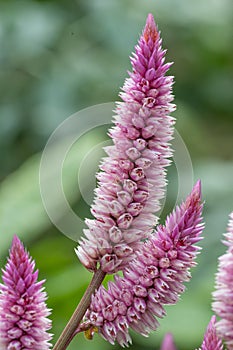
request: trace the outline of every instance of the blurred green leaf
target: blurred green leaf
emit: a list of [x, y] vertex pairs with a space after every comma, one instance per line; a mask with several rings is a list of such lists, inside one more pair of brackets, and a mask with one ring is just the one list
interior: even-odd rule
[[[41, 158], [41, 154], [37, 154], [28, 160], [16, 171], [5, 179], [0, 186], [0, 240], [1, 252], [5, 254], [5, 251], [10, 245], [13, 235], [17, 234], [20, 238], [26, 242], [40, 235], [52, 225], [43, 206], [42, 199], [40, 195], [39, 180], [39, 167]], [[62, 173], [63, 188], [66, 197], [71, 206], [80, 199], [81, 194], [78, 185], [78, 181], [77, 177], [79, 168], [89, 150], [101, 141], [102, 137], [96, 130], [85, 135], [72, 147], [63, 164]], [[96, 160], [88, 165], [88, 170], [90, 174], [95, 174], [102, 151], [103, 150], [96, 150]], [[55, 176], [59, 175], [51, 171], [46, 179], [48, 188], [53, 188], [52, 184]], [[59, 203], [55, 202], [57, 198], [56, 193], [50, 192], [48, 194], [55, 208]], [[90, 186], [89, 181], [93, 181], [89, 175], [84, 178], [86, 182], [82, 184], [84, 190]], [[62, 146], [58, 144], [52, 151], [56, 156], [59, 155], [59, 148]], [[63, 216], [64, 213], [58, 211], [58, 218]], [[77, 232], [81, 229], [77, 226]]]

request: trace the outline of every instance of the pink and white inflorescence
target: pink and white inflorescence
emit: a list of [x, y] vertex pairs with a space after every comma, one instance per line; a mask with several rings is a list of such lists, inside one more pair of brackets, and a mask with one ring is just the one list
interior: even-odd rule
[[200, 182], [198, 182], [184, 203], [177, 207], [167, 219], [164, 226], [159, 225], [154, 233], [140, 248], [136, 253], [136, 257], [123, 271], [123, 277], [115, 276], [115, 281], [108, 284], [108, 291], [102, 285], [92, 299], [91, 305], [85, 317], [85, 323], [91, 327], [98, 327], [100, 333], [105, 339], [111, 343], [118, 341], [122, 347], [126, 345], [131, 341], [128, 331], [129, 327], [141, 334], [145, 336], [152, 330], [156, 330], [159, 325], [157, 319], [165, 316], [164, 304], [175, 304], [178, 300], [180, 295], [185, 289], [183, 283], [189, 280], [191, 276], [189, 271], [191, 267], [195, 266], [195, 258], [200, 248], [196, 244], [201, 238], [200, 236], [203, 230], [202, 215], [202, 210]]
[[198, 350], [223, 350], [223, 347], [221, 339], [218, 337], [216, 329], [216, 317], [214, 316], [213, 315], [206, 330], [206, 333], [205, 333], [203, 342], [201, 348]]
[[226, 253], [219, 258], [219, 262], [218, 271], [216, 277], [216, 289], [213, 293], [214, 302], [212, 303], [212, 307], [214, 311], [221, 319], [216, 324], [217, 331], [219, 335], [226, 343], [228, 350], [233, 350], [233, 211], [230, 216], [227, 233], [225, 234], [226, 240], [224, 243], [228, 248]]
[[0, 284], [0, 350], [48, 350], [50, 347], [49, 341], [52, 336], [47, 332], [51, 327], [51, 322], [47, 317], [50, 313], [45, 302], [47, 296], [42, 287], [44, 281], [37, 282], [38, 275], [38, 271], [34, 272], [35, 264], [16, 235], [13, 240], [8, 261], [2, 276], [3, 284]]
[[154, 21], [153, 16], [149, 13], [144, 30], [131, 60], [133, 68], [125, 82], [120, 96], [124, 102], [117, 103], [116, 112], [114, 119], [115, 126], [108, 132], [113, 141], [113, 145], [105, 148], [108, 157], [104, 158], [100, 166], [101, 172], [97, 173], [98, 186], [95, 192], [96, 196], [91, 209], [94, 219], [85, 221], [89, 229], [84, 230], [85, 235], [76, 251], [79, 258], [85, 267], [92, 271], [96, 270], [99, 263], [101, 269], [107, 273], [112, 273], [123, 268], [129, 260], [133, 258], [135, 250], [141, 240], [148, 237], [157, 221], [155, 214], [160, 210], [160, 201], [164, 196], [166, 181], [166, 168], [169, 164], [172, 153], [169, 143], [173, 134], [174, 118], [169, 115], [175, 108], [171, 91], [174, 77], [165, 75], [172, 63], [165, 63], [165, 50], [161, 48], [162, 41]]

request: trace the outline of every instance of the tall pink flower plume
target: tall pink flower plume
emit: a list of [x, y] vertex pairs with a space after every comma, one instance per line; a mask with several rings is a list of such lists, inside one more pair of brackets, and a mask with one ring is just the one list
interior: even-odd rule
[[178, 301], [180, 294], [184, 292], [185, 288], [183, 283], [189, 280], [191, 276], [189, 271], [191, 267], [195, 266], [195, 258], [200, 248], [195, 245], [201, 238], [200, 235], [203, 229], [202, 216], [202, 210], [200, 182], [198, 182], [184, 203], [177, 207], [167, 219], [164, 226], [160, 225], [157, 227], [156, 231], [140, 248], [136, 253], [136, 257], [123, 271], [123, 277], [115, 276], [115, 281], [108, 284], [108, 291], [102, 285], [92, 299], [90, 308], [87, 312], [85, 318], [86, 327], [98, 327], [99, 332], [105, 339], [111, 343], [118, 341], [122, 347], [126, 345], [131, 341], [128, 331], [129, 327], [146, 337], [151, 330], [156, 330], [159, 324], [156, 318], [161, 318], [166, 315], [163, 305], [168, 304], [174, 304]]
[[95, 192], [96, 196], [91, 209], [94, 219], [85, 221], [89, 229], [84, 230], [85, 235], [76, 251], [79, 258], [83, 265], [90, 270], [96, 270], [99, 264], [102, 270], [107, 273], [112, 273], [123, 268], [126, 263], [133, 258], [134, 252], [138, 247], [140, 241], [148, 237], [157, 221], [155, 214], [160, 208], [160, 201], [164, 196], [164, 188], [166, 184], [166, 168], [169, 164], [172, 153], [169, 142], [172, 139], [174, 120], [169, 114], [175, 110], [175, 105], [171, 103], [173, 99], [171, 92], [173, 81], [173, 77], [165, 75], [172, 63], [164, 63], [165, 51], [161, 48], [162, 41], [156, 27], [153, 17], [150, 13], [144, 30], [131, 60], [133, 70], [126, 80], [120, 95], [123, 101], [117, 104], [114, 120], [115, 125], [109, 132], [114, 145], [105, 148], [108, 157], [104, 158], [100, 166], [101, 172], [97, 173], [98, 186]]
[[49, 340], [51, 339], [51, 335], [47, 332], [51, 327], [51, 322], [47, 317], [50, 313], [46, 306], [45, 301], [47, 297], [42, 286], [44, 281], [37, 282], [38, 275], [38, 271], [34, 271], [35, 263], [26, 251], [16, 235], [13, 240], [8, 261], [2, 276], [3, 284], [0, 284], [0, 350], [26, 350], [30, 349], [37, 350], [46, 350], [50, 348]]
[[206, 330], [206, 332], [204, 336], [204, 339], [201, 348], [198, 350], [223, 350], [223, 347], [222, 342], [220, 338], [218, 338], [215, 326], [216, 324], [216, 317], [214, 316], [213, 315]]
[[167, 333], [164, 338], [161, 346], [160, 350], [176, 350], [175, 343], [174, 345], [173, 335], [171, 333]]
[[227, 345], [228, 350], [233, 350], [233, 211], [230, 216], [227, 233], [225, 234], [226, 240], [224, 243], [228, 248], [225, 254], [219, 258], [219, 262], [218, 271], [216, 275], [216, 289], [213, 293], [214, 302], [212, 303], [212, 307], [215, 312], [221, 319], [216, 325], [217, 331], [220, 337], [224, 339]]

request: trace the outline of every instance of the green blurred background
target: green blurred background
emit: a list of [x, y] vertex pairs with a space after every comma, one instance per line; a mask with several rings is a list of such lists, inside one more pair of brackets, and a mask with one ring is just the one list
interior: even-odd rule
[[[177, 129], [186, 144], [192, 160], [195, 180], [201, 177], [203, 185], [203, 196], [206, 202], [204, 215], [206, 223], [205, 238], [201, 243], [203, 250], [198, 259], [198, 267], [193, 270], [193, 278], [178, 305], [167, 308], [168, 315], [161, 323], [161, 328], [147, 339], [134, 334], [132, 349], [158, 349], [162, 338], [167, 331], [173, 332], [178, 350], [190, 350], [200, 346], [204, 331], [211, 315], [211, 293], [213, 289], [218, 256], [225, 250], [220, 241], [225, 230], [229, 214], [233, 209], [233, 137], [233, 91], [232, 87], [233, 65], [233, 4], [232, 0], [123, 0], [102, 0], [18, 1], [0, 1], [0, 74], [1, 78], [0, 93], [0, 247], [0, 266], [4, 266], [7, 253], [13, 234], [17, 233], [35, 259], [40, 272], [40, 278], [47, 278], [46, 287], [49, 295], [48, 304], [53, 310], [53, 331], [56, 339], [75, 307], [91, 277], [80, 264], [74, 253], [76, 243], [59, 232], [50, 221], [44, 209], [40, 195], [38, 171], [42, 151], [49, 136], [60, 123], [73, 113], [88, 106], [118, 99], [118, 92], [130, 67], [128, 58], [135, 45], [149, 11], [154, 14], [162, 34], [164, 47], [168, 49], [167, 59], [175, 62], [170, 73], [176, 77], [175, 91], [177, 108]], [[75, 212], [82, 217], [90, 216], [89, 207], [78, 191], [76, 168], [81, 162], [80, 154], [85, 154], [95, 145], [106, 139], [106, 128], [96, 128], [80, 141], [79, 148], [68, 163], [65, 180], [67, 192], [72, 193], [71, 205]], [[80, 335], [69, 345], [69, 350], [82, 349], [119, 349], [118, 345], [113, 347], [98, 336], [92, 341], [87, 341]], [[161, 220], [174, 205], [178, 186], [176, 167], [171, 165], [168, 175], [169, 183], [166, 203]], [[95, 170], [90, 163], [90, 173]], [[87, 181], [93, 184], [93, 180], [89, 177]]]

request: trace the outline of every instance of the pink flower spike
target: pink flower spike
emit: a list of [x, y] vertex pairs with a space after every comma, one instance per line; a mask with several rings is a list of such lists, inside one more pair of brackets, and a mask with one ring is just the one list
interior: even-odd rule
[[202, 220], [202, 210], [200, 181], [198, 182], [184, 203], [177, 207], [167, 219], [165, 225], [159, 225], [156, 230], [145, 243], [141, 245], [139, 249], [136, 253], [136, 257], [123, 271], [123, 277], [115, 276], [115, 282], [108, 282], [108, 291], [102, 285], [92, 299], [91, 305], [85, 316], [85, 322], [89, 322], [90, 327], [97, 327], [100, 333], [105, 339], [111, 343], [118, 341], [121, 346], [127, 346], [131, 340], [128, 331], [129, 327], [146, 337], [151, 330], [156, 330], [159, 324], [156, 318], [161, 318], [165, 316], [164, 304], [174, 304], [179, 300], [179, 296], [185, 291], [184, 283], [190, 280], [190, 268], [196, 265], [195, 259], [200, 249], [196, 244], [201, 238], [200, 236], [204, 227]]
[[212, 307], [214, 311], [221, 319], [216, 323], [216, 327], [218, 334], [226, 343], [228, 350], [233, 350], [233, 319], [232, 315], [233, 305], [233, 288], [232, 290], [233, 282], [233, 211], [230, 216], [227, 232], [224, 236], [226, 239], [223, 243], [228, 247], [226, 253], [219, 258], [218, 273], [217, 271], [216, 278], [215, 290], [213, 293], [213, 300]]
[[215, 326], [216, 321], [216, 317], [214, 316], [213, 315], [206, 330], [206, 333], [205, 333], [203, 342], [201, 348], [198, 350], [223, 350], [223, 347], [222, 342], [220, 338], [218, 338]]
[[147, 43], [148, 43], [149, 39], [150, 40], [154, 42], [158, 39], [158, 33], [154, 19], [152, 14], [148, 14], [148, 15], [145, 27], [143, 33], [144, 38]]
[[171, 333], [167, 333], [164, 337], [160, 350], [176, 350], [176, 348], [174, 342], [173, 335]]
[[42, 287], [44, 281], [38, 281], [38, 271], [34, 271], [35, 263], [24, 248], [18, 237], [14, 236], [7, 263], [2, 276], [3, 284], [0, 284], [0, 350], [19, 350], [23, 349], [44, 350], [50, 349], [51, 334], [47, 333], [51, 326], [51, 321], [46, 317], [51, 313], [47, 307], [45, 302], [47, 296]]
[[[91, 209], [94, 219], [86, 221], [88, 228], [84, 233], [87, 239], [80, 241], [76, 253], [84, 266], [94, 272], [100, 264], [101, 270], [107, 273], [113, 273], [124, 268], [128, 262], [135, 257], [135, 251], [142, 240], [148, 238], [158, 219], [155, 214], [161, 209], [160, 201], [164, 197], [166, 182], [166, 168], [170, 163], [170, 158], [172, 154], [170, 143], [173, 137], [174, 125], [174, 118], [169, 115], [175, 110], [172, 93], [173, 77], [165, 75], [171, 65], [170, 63], [164, 63], [165, 57], [165, 51], [161, 48], [162, 41], [154, 21], [153, 16], [149, 14], [142, 34], [131, 58], [132, 70], [130, 77], [126, 79], [120, 96], [123, 101], [116, 104], [116, 114], [113, 121], [115, 126], [108, 131], [114, 145], [104, 148], [108, 156], [104, 158], [100, 166], [101, 172], [97, 173], [98, 186], [95, 192], [96, 196]], [[122, 256], [122, 250], [118, 249], [120, 244], [129, 246], [128, 251], [132, 253]], [[106, 249], [99, 249], [99, 243], [103, 238], [106, 243]], [[118, 246], [117, 251], [115, 247], [116, 242]], [[118, 235], [113, 235], [113, 231]], [[134, 236], [133, 232], [138, 232]]]

